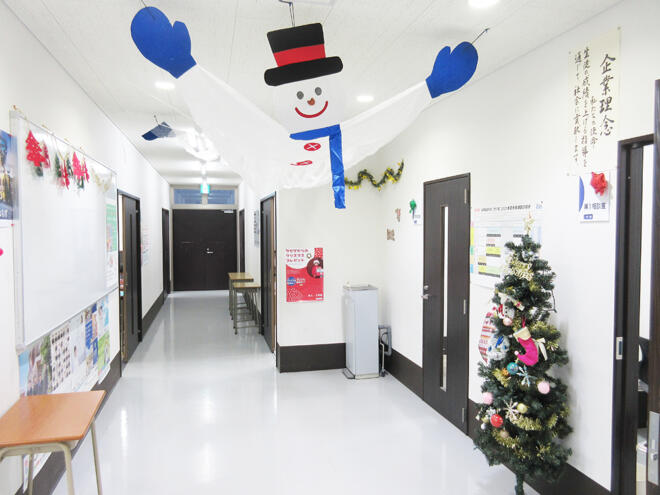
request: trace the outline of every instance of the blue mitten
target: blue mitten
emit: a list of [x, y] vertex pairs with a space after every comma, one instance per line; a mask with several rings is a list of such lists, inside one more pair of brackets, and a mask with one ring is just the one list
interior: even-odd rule
[[184, 23], [178, 21], [171, 25], [166, 15], [156, 7], [144, 7], [134, 17], [131, 24], [131, 31], [132, 39], [143, 56], [156, 65], [167, 71], [177, 78], [194, 66], [196, 62], [191, 54], [191, 41], [187, 28]]
[[426, 80], [427, 86], [432, 98], [458, 89], [468, 82], [476, 70], [478, 59], [478, 55], [474, 46], [468, 42], [462, 42], [452, 52], [448, 46], [442, 49], [437, 55], [431, 75]]

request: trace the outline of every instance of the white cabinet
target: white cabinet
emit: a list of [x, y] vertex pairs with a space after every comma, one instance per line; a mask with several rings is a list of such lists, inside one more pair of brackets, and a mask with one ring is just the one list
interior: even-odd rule
[[369, 285], [348, 285], [343, 287], [342, 310], [343, 325], [346, 339], [346, 364], [348, 375], [352, 378], [370, 378], [379, 376], [379, 358], [378, 353], [379, 349], [378, 310], [378, 295], [377, 288]]

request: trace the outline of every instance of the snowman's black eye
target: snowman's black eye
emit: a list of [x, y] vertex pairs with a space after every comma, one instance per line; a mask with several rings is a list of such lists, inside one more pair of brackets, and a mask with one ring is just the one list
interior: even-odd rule
[[301, 100], [303, 99], [304, 95], [304, 94], [302, 91], [298, 91], [297, 94], [297, 98]]
[[320, 87], [316, 87], [315, 90], [316, 95], [320, 96], [322, 93], [322, 91]]

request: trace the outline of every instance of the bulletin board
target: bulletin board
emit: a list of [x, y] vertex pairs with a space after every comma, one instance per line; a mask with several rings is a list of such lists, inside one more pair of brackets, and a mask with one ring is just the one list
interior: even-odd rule
[[503, 269], [506, 263], [507, 250], [504, 245], [509, 242], [515, 242], [520, 243], [520, 239], [525, 233], [525, 222], [532, 218], [530, 235], [537, 242], [541, 242], [542, 203], [528, 203], [480, 208], [473, 208], [471, 217], [470, 268], [471, 283], [489, 288], [493, 288], [500, 280]]
[[82, 151], [16, 112], [11, 113], [12, 135], [16, 138], [17, 159], [13, 221], [15, 266], [16, 340], [17, 348], [21, 349], [57, 328], [117, 288], [118, 280], [117, 190], [115, 173]]

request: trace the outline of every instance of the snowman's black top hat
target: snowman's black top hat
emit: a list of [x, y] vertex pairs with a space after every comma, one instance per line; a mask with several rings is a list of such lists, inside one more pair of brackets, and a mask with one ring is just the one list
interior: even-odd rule
[[321, 23], [316, 23], [273, 31], [266, 33], [278, 67], [266, 70], [264, 77], [267, 84], [271, 86], [277, 86], [291, 82], [309, 79], [340, 72], [343, 68], [342, 60], [338, 57], [326, 57], [323, 30]]

